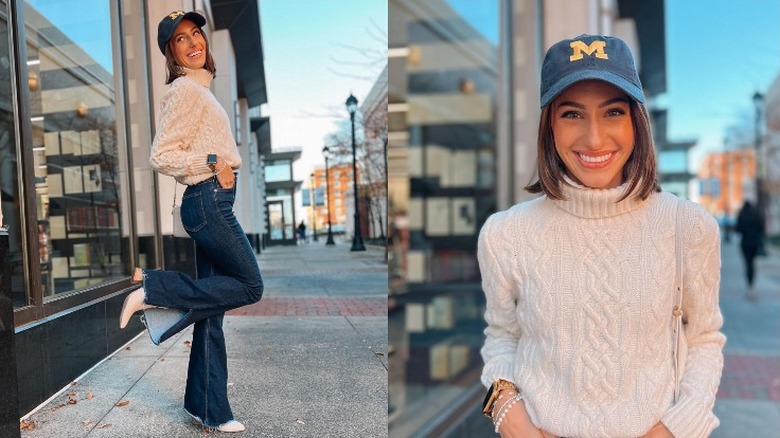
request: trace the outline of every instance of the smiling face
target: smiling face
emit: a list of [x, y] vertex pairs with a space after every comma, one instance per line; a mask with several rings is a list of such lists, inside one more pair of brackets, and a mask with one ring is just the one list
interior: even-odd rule
[[191, 69], [200, 69], [204, 67], [207, 59], [207, 44], [200, 28], [193, 22], [185, 19], [180, 22], [175, 31], [171, 39], [171, 47], [175, 61], [179, 66]]
[[567, 175], [577, 182], [589, 188], [605, 189], [617, 187], [623, 182], [623, 168], [633, 151], [635, 138], [629, 99], [621, 90], [605, 82], [593, 80], [586, 80], [574, 84], [562, 92], [552, 103], [552, 129], [556, 152], [565, 165]]

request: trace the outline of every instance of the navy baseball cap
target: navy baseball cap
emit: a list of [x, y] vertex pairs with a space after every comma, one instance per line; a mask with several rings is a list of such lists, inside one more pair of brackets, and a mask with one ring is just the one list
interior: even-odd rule
[[206, 24], [206, 19], [201, 15], [195, 12], [186, 12], [179, 10], [170, 13], [161, 20], [158, 26], [157, 42], [162, 53], [165, 54], [165, 47], [175, 31], [181, 20], [186, 19], [191, 21], [201, 28]]
[[596, 35], [581, 35], [572, 39], [567, 39], [554, 44], [547, 52], [543, 61], [541, 77], [541, 107], [548, 105], [553, 99], [568, 87], [579, 81], [596, 79], [607, 82], [619, 88], [639, 103], [644, 103], [645, 99], [640, 81], [630, 49], [621, 39], [613, 37]]

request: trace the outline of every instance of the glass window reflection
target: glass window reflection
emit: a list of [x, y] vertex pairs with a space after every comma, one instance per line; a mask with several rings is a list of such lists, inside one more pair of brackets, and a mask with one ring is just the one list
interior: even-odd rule
[[[19, 178], [19, 169], [21, 161], [19, 152], [17, 148], [16, 115], [13, 106], [12, 75], [10, 46], [12, 42], [7, 20], [8, 12], [8, 5], [6, 1], [0, 1], [0, 35], [5, 36], [0, 43], [0, 195], [1, 215], [0, 226], [6, 225], [9, 236], [9, 251], [6, 262], [9, 266], [11, 291], [14, 307], [20, 307], [29, 304], [29, 295], [25, 293], [24, 274], [24, 263], [26, 250], [23, 244], [22, 236], [23, 228], [20, 211], [21, 204]], [[31, 82], [37, 79], [31, 78]]]
[[31, 117], [42, 285], [45, 297], [97, 285], [122, 278], [127, 251], [127, 239], [123, 239], [122, 209], [125, 201], [121, 195], [126, 173], [126, 165], [117, 136], [115, 92], [118, 88], [113, 72], [111, 27], [114, 22], [109, 0], [65, 0], [56, 2], [28, 0], [25, 5]]
[[408, 0], [390, 1], [390, 75], [388, 160], [390, 183], [390, 233], [389, 262], [390, 296], [389, 330], [391, 347], [389, 385], [389, 436], [417, 436], [423, 429], [440, 420], [447, 406], [458, 406], [470, 386], [477, 382], [482, 363], [479, 352], [482, 342], [484, 302], [476, 256], [477, 235], [486, 218], [496, 210], [496, 179], [497, 118], [495, 111], [500, 80], [498, 56], [500, 1], [437, 0], [413, 7]]

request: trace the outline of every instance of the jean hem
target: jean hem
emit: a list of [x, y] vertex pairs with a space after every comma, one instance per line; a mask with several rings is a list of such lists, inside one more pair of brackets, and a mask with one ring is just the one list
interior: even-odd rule
[[198, 426], [211, 432], [217, 431], [217, 430], [221, 425], [229, 422], [235, 420], [233, 419], [228, 420], [223, 423], [218, 424], [214, 426], [211, 426], [207, 424], [198, 416], [191, 413], [185, 408], [185, 412], [196, 422]]

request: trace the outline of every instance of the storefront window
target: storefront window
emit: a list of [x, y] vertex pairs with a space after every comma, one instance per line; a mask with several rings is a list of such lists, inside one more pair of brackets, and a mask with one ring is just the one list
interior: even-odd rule
[[128, 231], [123, 229], [124, 186], [127, 166], [117, 134], [117, 108], [116, 91], [123, 89], [115, 78], [113, 62], [112, 13], [110, 0], [64, 0], [58, 1], [26, 0], [24, 13], [27, 32], [27, 67], [29, 71], [30, 101], [34, 174], [43, 294], [47, 298], [63, 293], [86, 288], [124, 277], [124, 262], [128, 255], [127, 242]]
[[462, 404], [467, 392], [477, 384], [482, 364], [479, 352], [482, 342], [484, 302], [476, 256], [477, 235], [486, 218], [497, 209], [496, 165], [498, 88], [501, 83], [499, 61], [499, 19], [502, 4], [499, 0], [478, 2], [451, 0], [424, 2], [392, 0], [390, 6], [389, 106], [390, 238], [389, 278], [390, 288], [389, 336], [391, 350], [389, 384], [389, 431], [391, 437], [430, 436], [430, 428], [443, 421]]
[[12, 73], [12, 58], [10, 48], [13, 42], [9, 40], [11, 33], [8, 27], [8, 6], [6, 1], [0, 1], [0, 35], [4, 36], [0, 42], [0, 198], [2, 207], [0, 225], [7, 226], [9, 237], [9, 250], [7, 262], [10, 266], [12, 295], [15, 308], [29, 304], [29, 298], [24, 292], [24, 260], [26, 256], [22, 238], [23, 229], [20, 211], [21, 202], [19, 180], [20, 155], [17, 147], [16, 118], [13, 106]]
[[687, 151], [661, 151], [658, 155], [658, 167], [660, 172], [665, 173], [682, 173], [687, 172], [688, 168], [687, 155]]
[[275, 160], [267, 163], [265, 170], [266, 174], [266, 182], [274, 182], [289, 181], [292, 179], [291, 162], [290, 160]]
[[273, 241], [282, 241], [294, 239], [293, 197], [289, 190], [283, 189], [278, 189], [276, 195], [268, 196], [267, 200], [269, 212], [270, 232], [270, 239]]

